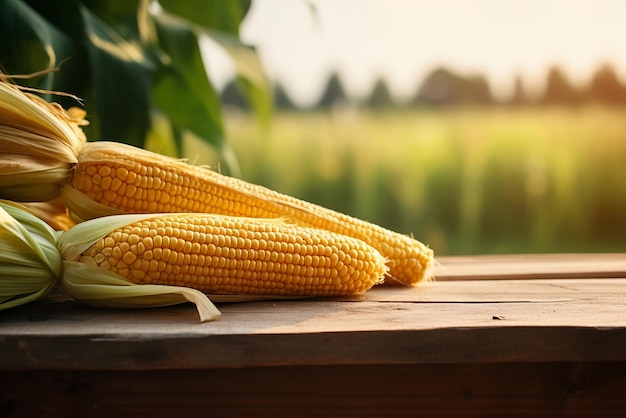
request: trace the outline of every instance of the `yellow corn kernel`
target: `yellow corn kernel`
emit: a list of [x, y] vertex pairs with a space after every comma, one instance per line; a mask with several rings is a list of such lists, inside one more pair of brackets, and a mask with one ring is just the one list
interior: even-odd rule
[[[429, 273], [434, 261], [432, 250], [420, 242], [410, 237], [388, 230], [377, 225], [234, 178], [222, 175], [216, 172], [122, 144], [102, 142], [88, 143], [78, 156], [78, 163], [70, 180], [63, 192], [67, 206], [78, 218], [87, 219], [92, 217], [123, 213], [157, 213], [198, 212], [259, 218], [270, 218], [283, 217], [295, 220], [306, 226], [323, 229], [357, 238], [373, 246], [388, 260], [389, 276], [403, 284], [411, 285], [429, 278]], [[94, 203], [89, 212], [85, 212], [86, 202], [75, 202], [71, 195], [76, 193], [87, 196]]]
[[171, 214], [147, 218], [113, 230], [87, 248], [75, 261], [106, 269], [136, 284], [152, 284], [191, 287], [209, 294], [234, 294], [292, 296], [329, 296], [346, 295], [364, 292], [382, 280], [387, 269], [384, 258], [373, 248], [360, 240], [323, 230], [302, 227], [276, 220], [241, 218], [202, 214]]

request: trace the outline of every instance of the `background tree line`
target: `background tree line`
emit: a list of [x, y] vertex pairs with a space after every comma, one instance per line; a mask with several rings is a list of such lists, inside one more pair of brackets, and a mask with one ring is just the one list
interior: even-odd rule
[[[308, 107], [314, 109], [327, 109], [337, 105], [349, 103], [376, 109], [389, 108], [399, 106], [434, 107], [506, 105], [510, 106], [547, 105], [557, 105], [576, 106], [588, 103], [603, 103], [613, 105], [626, 105], [626, 85], [620, 79], [614, 68], [609, 64], [602, 64], [594, 73], [588, 83], [582, 86], [577, 86], [571, 82], [564, 70], [557, 66], [550, 67], [546, 74], [545, 87], [539, 95], [529, 95], [520, 76], [515, 76], [513, 94], [506, 100], [502, 101], [495, 98], [486, 78], [481, 75], [467, 75], [458, 73], [444, 67], [435, 68], [424, 78], [412, 99], [407, 103], [401, 103], [395, 99], [384, 79], [378, 79], [367, 97], [361, 100], [355, 100], [347, 94], [337, 73], [331, 73], [320, 97], [313, 106]], [[222, 102], [226, 106], [245, 108], [249, 105], [232, 81], [225, 86], [221, 93]], [[274, 101], [277, 109], [296, 109], [301, 107], [294, 103], [280, 82], [274, 85]]]

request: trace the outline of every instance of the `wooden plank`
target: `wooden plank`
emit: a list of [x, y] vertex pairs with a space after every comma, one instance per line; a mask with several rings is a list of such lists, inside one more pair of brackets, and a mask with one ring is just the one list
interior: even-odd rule
[[399, 287], [378, 287], [355, 297], [299, 300], [282, 300], [219, 305], [223, 315], [219, 321], [201, 324], [192, 305], [159, 309], [131, 311], [93, 309], [75, 303], [67, 298], [49, 299], [4, 313], [0, 326], [0, 335], [89, 335], [94, 333], [132, 336], [146, 334], [243, 334], [399, 330], [431, 329], [435, 327], [500, 326], [491, 321], [492, 313], [504, 312], [509, 314], [507, 324], [521, 326], [544, 326], [561, 325], [607, 327], [621, 327], [626, 325], [625, 307], [626, 279], [568, 280], [561, 280], [429, 282], [413, 288]]
[[576, 278], [626, 278], [626, 254], [622, 253], [614, 254], [537, 254], [507, 255], [457, 256], [439, 257], [437, 260], [439, 264], [433, 272], [438, 281], [453, 280], [517, 279]]
[[626, 279], [558, 279], [537, 279], [527, 280], [510, 280], [494, 279], [489, 281], [479, 280], [445, 281], [435, 281], [422, 283], [413, 288], [393, 287], [378, 287], [364, 294], [345, 299], [349, 300], [353, 299], [384, 302], [430, 302], [434, 303], [453, 302], [481, 303], [530, 302], [541, 302], [545, 303], [575, 301], [582, 299], [587, 302], [593, 300], [603, 303], [608, 300], [613, 300], [617, 303], [623, 300], [626, 293]]
[[359, 298], [275, 301], [221, 305], [223, 316], [218, 322], [199, 324], [195, 310], [191, 305], [140, 311], [115, 311], [91, 309], [62, 298], [50, 299], [3, 313], [0, 322], [0, 369], [146, 370], [153, 369], [346, 364], [411, 364], [490, 363], [520, 361], [626, 361], [626, 279], [562, 280], [431, 282], [417, 288], [376, 288]]
[[125, 416], [154, 418], [178, 416], [189, 417], [369, 417], [373, 416], [450, 417], [492, 417], [515, 416], [551, 417], [572, 416], [581, 417], [622, 416], [626, 408], [622, 378], [626, 373], [626, 363], [501, 363], [496, 364], [309, 366], [232, 369], [145, 371], [140, 373], [127, 371], [90, 371], [76, 372], [30, 371], [6, 372], [0, 374], [0, 411], [4, 418], [57, 417], [98, 417]]

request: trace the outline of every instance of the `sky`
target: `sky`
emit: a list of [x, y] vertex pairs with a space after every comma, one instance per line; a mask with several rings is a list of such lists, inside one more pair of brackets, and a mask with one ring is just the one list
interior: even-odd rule
[[[367, 97], [378, 77], [384, 78], [394, 96], [403, 101], [414, 97], [424, 76], [436, 66], [444, 66], [463, 74], [485, 74], [497, 97], [504, 98], [512, 91], [514, 77], [519, 74], [529, 91], [539, 92], [544, 83], [547, 70], [552, 65], [559, 65], [574, 84], [585, 84], [601, 63], [612, 63], [622, 79], [626, 81], [626, 1], [617, 0], [253, 0], [251, 8], [241, 27], [240, 35], [243, 41], [256, 47], [270, 80], [281, 82], [294, 102], [303, 105], [311, 104], [319, 97], [330, 73], [336, 71], [349, 95], [358, 98]], [[218, 60], [209, 70], [218, 85], [225, 82], [233, 73], [227, 62]]]

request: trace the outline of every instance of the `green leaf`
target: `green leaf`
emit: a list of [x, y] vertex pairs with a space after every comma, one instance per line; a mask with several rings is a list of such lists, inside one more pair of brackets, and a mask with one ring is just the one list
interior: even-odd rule
[[190, 26], [186, 25], [184, 20], [177, 19], [166, 13], [160, 13], [154, 17], [161, 47], [168, 56], [169, 61], [165, 70], [158, 73], [155, 82], [153, 94], [153, 99], [156, 105], [169, 117], [177, 128], [189, 130], [220, 151], [224, 146], [224, 135], [219, 98], [208, 78], [204, 65], [196, 34]]
[[[252, 47], [241, 42], [238, 36], [239, 27], [250, 7], [250, 1], [189, 1], [161, 0], [160, 2], [165, 9], [178, 15], [177, 19], [180, 25], [188, 27], [198, 35], [206, 35], [220, 46], [229, 54], [235, 65], [238, 77], [238, 86], [251, 105], [262, 125], [267, 127], [271, 118], [273, 107], [273, 91], [265, 75], [256, 50]], [[190, 24], [186, 25], [183, 19], [189, 20]]]
[[[0, 62], [5, 67], [1, 69], [11, 74], [27, 74], [55, 67], [62, 61], [73, 56], [76, 52], [73, 41], [21, 0], [0, 0]], [[55, 78], [60, 76], [54, 73], [48, 73], [37, 85], [35, 81], [25, 81], [24, 84], [36, 85], [41, 88], [48, 89], [55, 89]]]
[[105, 24], [125, 39], [128, 40], [139, 38], [138, 32], [137, 14], [142, 0], [107, 1], [97, 0], [81, 0], [81, 3], [95, 15]]
[[[195, 93], [180, 75], [173, 71], [169, 71], [159, 76], [154, 86], [153, 93], [153, 99], [158, 105], [161, 110], [169, 117], [171, 122], [178, 127], [188, 129], [215, 147], [219, 149], [222, 145], [224, 137], [220, 119], [211, 119], [207, 112], [205, 103]], [[177, 144], [177, 147], [182, 148], [181, 144]]]
[[272, 115], [273, 107], [273, 91], [264, 71], [256, 51], [253, 47], [243, 44], [236, 38], [226, 34], [213, 31], [207, 31], [206, 35], [218, 44], [228, 53], [236, 67], [237, 75], [237, 85], [249, 102], [263, 126], [268, 126]]
[[[24, 84], [52, 90], [68, 92], [84, 99], [90, 125], [84, 128], [89, 140], [109, 139], [144, 147], [153, 112], [161, 109], [178, 135], [173, 137], [180, 151], [183, 147], [182, 138], [191, 133], [211, 145], [220, 153], [228, 167], [236, 173], [236, 158], [225, 142], [220, 101], [207, 75], [197, 38], [207, 34], [225, 48], [234, 60], [239, 76], [238, 85], [262, 120], [268, 121], [272, 106], [271, 92], [254, 50], [238, 41], [239, 28], [250, 7], [250, 0], [188, 0], [184, 1], [162, 0], [163, 13], [148, 0], [132, 0], [125, 2], [110, 2], [95, 0], [0, 0], [0, 64], [1, 68], [14, 74], [35, 72], [52, 66], [69, 57], [59, 72], [32, 80], [26, 80]], [[76, 102], [61, 96], [48, 96], [48, 100], [57, 101], [65, 107], [75, 106]]]
[[189, 0], [185, 1], [175, 0], [159, 0], [159, 2], [164, 9], [171, 13], [179, 16], [207, 29], [213, 29], [229, 33], [236, 36], [238, 35], [240, 25], [248, 11], [251, 4], [251, 0]]
[[237, 77], [237, 86], [243, 93], [249, 102], [263, 128], [268, 128], [270, 123], [273, 112], [273, 92], [269, 89], [269, 85], [259, 85], [252, 83], [247, 79], [242, 77]]
[[95, 121], [99, 125], [101, 137], [92, 139], [107, 139], [123, 142], [140, 147], [143, 147], [149, 124], [150, 94], [151, 89], [150, 80], [153, 67], [144, 51], [139, 45], [128, 42], [85, 7], [81, 7], [81, 13], [83, 18], [93, 78], [93, 88], [99, 119]]

